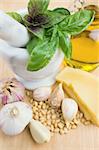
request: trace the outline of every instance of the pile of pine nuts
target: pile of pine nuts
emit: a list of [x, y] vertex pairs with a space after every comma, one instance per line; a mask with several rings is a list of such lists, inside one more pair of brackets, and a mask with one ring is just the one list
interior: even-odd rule
[[64, 134], [68, 133], [69, 130], [77, 128], [78, 125], [82, 123], [85, 125], [89, 125], [90, 123], [90, 121], [86, 120], [82, 112], [79, 110], [76, 116], [73, 120], [74, 121], [68, 122], [66, 122], [63, 117], [62, 113], [61, 108], [59, 109], [55, 109], [51, 107], [48, 101], [42, 102], [38, 102], [34, 100], [33, 99], [32, 92], [27, 90], [26, 93], [27, 98], [32, 107], [33, 113], [33, 119], [40, 121], [41, 123], [48, 127], [49, 130], [53, 133], [57, 133]]

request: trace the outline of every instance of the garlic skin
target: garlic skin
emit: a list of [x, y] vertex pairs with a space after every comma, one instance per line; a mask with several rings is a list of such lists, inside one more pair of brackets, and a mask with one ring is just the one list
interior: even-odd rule
[[49, 101], [52, 107], [56, 107], [57, 108], [61, 106], [61, 103], [64, 98], [64, 92], [62, 88], [62, 84], [61, 83], [58, 85], [59, 86], [55, 88], [51, 95], [49, 99]]
[[37, 141], [38, 144], [42, 144], [50, 141], [51, 137], [51, 133], [50, 132], [47, 128], [48, 127], [46, 127], [42, 124], [40, 123], [42, 122], [37, 121], [32, 119], [29, 126], [30, 127], [30, 131], [32, 136], [36, 143]]
[[92, 30], [90, 34], [89, 35], [90, 38], [97, 42], [99, 42], [99, 29], [95, 29], [97, 30]]
[[42, 87], [35, 89], [33, 92], [33, 99], [37, 101], [45, 101], [50, 97], [51, 91], [51, 87]]
[[66, 121], [72, 121], [75, 117], [78, 111], [78, 105], [77, 104], [73, 99], [69, 98], [65, 98], [62, 103], [62, 110], [63, 116]]
[[24, 99], [25, 91], [25, 89], [23, 85], [14, 78], [11, 78], [4, 80], [0, 82], [0, 99], [3, 105], [14, 102], [21, 101]]
[[12, 136], [20, 134], [25, 128], [31, 120], [32, 118], [32, 111], [31, 107], [27, 104], [23, 102], [14, 102], [16, 103], [11, 103], [6, 105], [1, 109], [0, 114], [0, 127], [3, 132], [7, 135]]

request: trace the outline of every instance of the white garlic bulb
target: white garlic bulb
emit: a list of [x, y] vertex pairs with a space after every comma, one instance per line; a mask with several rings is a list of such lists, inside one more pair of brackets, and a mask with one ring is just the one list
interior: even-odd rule
[[14, 78], [11, 78], [3, 80], [0, 82], [0, 100], [1, 100], [3, 105], [14, 102], [21, 101], [24, 99], [25, 93], [25, 89], [23, 85], [18, 81]]
[[30, 126], [30, 131], [33, 138], [38, 144], [42, 144], [50, 141], [51, 135], [51, 134], [47, 127], [46, 127], [42, 124], [40, 123], [42, 122], [37, 121], [32, 119], [30, 123], [30, 124], [29, 128]]
[[0, 127], [3, 132], [7, 135], [14, 136], [12, 135], [16, 135], [22, 132], [31, 120], [32, 118], [32, 111], [31, 107], [27, 104], [23, 102], [13, 102], [15, 103], [11, 103], [6, 105], [1, 109], [0, 114]]
[[57, 107], [57, 108], [61, 106], [61, 103], [64, 98], [64, 92], [62, 88], [62, 84], [60, 83], [54, 90], [51, 95], [49, 99], [49, 101], [52, 107]]
[[62, 110], [63, 116], [66, 121], [72, 121], [75, 117], [78, 111], [78, 105], [77, 104], [73, 99], [69, 98], [65, 98], [62, 103]]
[[49, 97], [51, 93], [51, 87], [42, 87], [35, 89], [33, 92], [33, 96], [34, 100], [39, 101], [46, 101]]

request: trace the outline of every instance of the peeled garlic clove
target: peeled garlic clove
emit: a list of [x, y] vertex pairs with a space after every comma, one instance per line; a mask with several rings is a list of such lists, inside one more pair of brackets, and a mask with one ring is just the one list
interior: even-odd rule
[[32, 119], [29, 126], [30, 127], [30, 131], [33, 138], [38, 144], [42, 144], [50, 141], [51, 137], [51, 133], [50, 132], [47, 128], [48, 127], [46, 127], [42, 124], [40, 123], [42, 122], [37, 121]]
[[32, 118], [32, 111], [31, 107], [27, 104], [23, 102], [13, 102], [15, 103], [11, 103], [6, 105], [1, 109], [0, 114], [0, 127], [3, 132], [7, 135], [13, 136], [18, 134], [22, 132], [31, 120]]
[[62, 88], [62, 84], [59, 84], [58, 87], [55, 88], [51, 95], [49, 99], [49, 101], [51, 105], [51, 106], [56, 107], [60, 107], [61, 105], [61, 103], [64, 98], [64, 92]]
[[51, 87], [41, 87], [39, 88], [34, 90], [33, 92], [33, 96], [34, 100], [39, 101], [46, 101], [49, 97], [51, 93]]
[[78, 105], [77, 104], [73, 99], [69, 98], [65, 98], [62, 103], [62, 110], [63, 116], [66, 121], [72, 121], [75, 117], [78, 111]]
[[23, 85], [18, 81], [14, 78], [9, 78], [11, 79], [2, 80], [0, 83], [0, 98], [2, 102], [3, 105], [14, 102], [18, 101], [22, 101], [24, 98], [25, 93], [25, 89]]

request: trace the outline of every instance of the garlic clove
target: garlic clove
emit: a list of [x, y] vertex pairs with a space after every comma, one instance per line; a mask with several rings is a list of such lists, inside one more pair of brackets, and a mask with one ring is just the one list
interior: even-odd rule
[[52, 107], [60, 107], [61, 105], [61, 103], [64, 98], [64, 92], [62, 88], [62, 84], [60, 83], [54, 90], [51, 95], [49, 99], [49, 101]]
[[0, 83], [0, 98], [2, 102], [3, 105], [14, 102], [18, 101], [22, 101], [24, 98], [25, 93], [25, 89], [23, 85], [18, 81], [14, 78], [8, 78], [10, 79], [2, 80]]
[[62, 110], [63, 116], [66, 121], [72, 121], [75, 117], [78, 111], [78, 106], [76, 102], [74, 102], [76, 101], [70, 98], [65, 98], [62, 103]]
[[89, 35], [90, 38], [97, 42], [99, 42], [99, 29], [95, 29], [97, 30], [92, 30], [90, 34]]
[[15, 103], [11, 103], [6, 105], [1, 109], [0, 114], [0, 127], [3, 132], [7, 135], [13, 136], [21, 133], [25, 128], [31, 120], [32, 118], [32, 111], [31, 107], [27, 104], [23, 102], [13, 102]]
[[42, 144], [50, 141], [51, 137], [51, 133], [50, 132], [47, 128], [48, 127], [46, 127], [42, 124], [40, 123], [42, 122], [37, 121], [32, 119], [29, 126], [30, 127], [30, 131], [33, 138], [38, 144]]
[[51, 93], [51, 87], [42, 87], [35, 89], [33, 92], [33, 99], [37, 101], [46, 101], [49, 97]]

